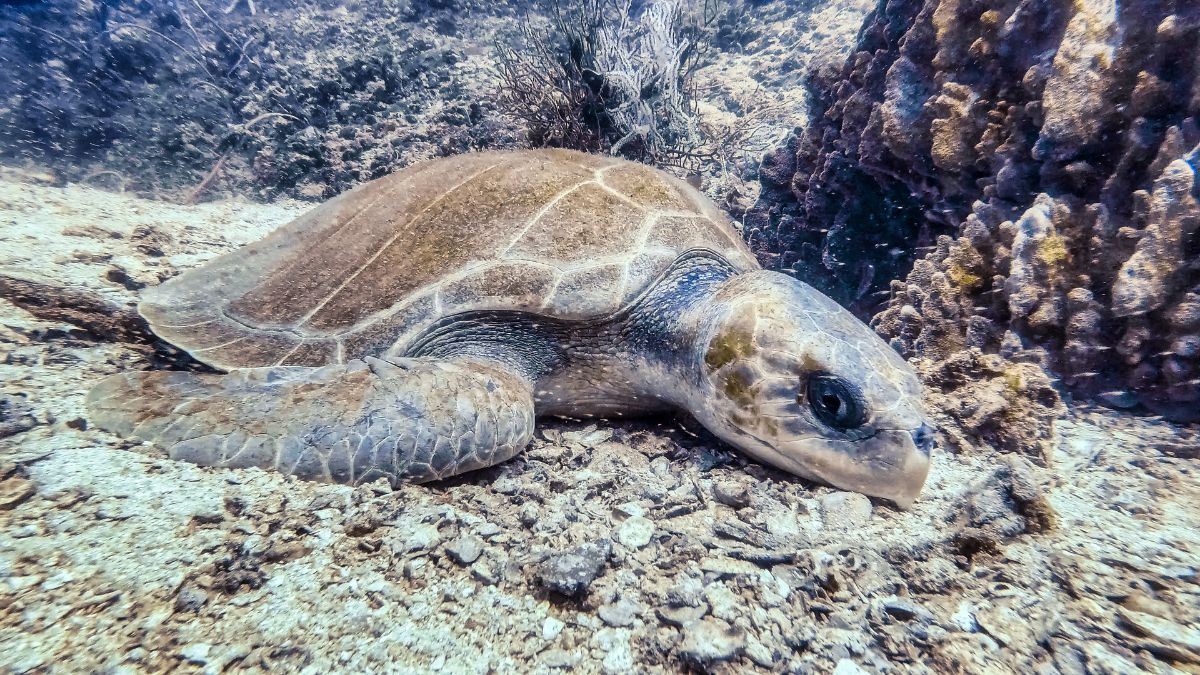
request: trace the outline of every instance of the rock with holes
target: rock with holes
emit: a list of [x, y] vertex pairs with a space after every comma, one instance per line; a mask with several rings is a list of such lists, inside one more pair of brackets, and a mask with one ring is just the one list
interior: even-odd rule
[[[930, 434], [915, 375], [893, 350], [841, 307], [802, 282], [761, 268], [727, 217], [690, 185], [641, 164], [561, 150], [473, 154], [422, 163], [344, 193], [260, 240], [144, 292], [138, 309], [155, 333], [221, 373], [138, 371], [102, 381], [88, 396], [89, 415], [99, 428], [161, 444], [173, 458], [226, 467], [266, 467], [302, 477], [351, 483], [433, 480], [501, 462], [526, 447], [538, 414], [593, 416], [681, 408], [738, 448], [794, 473], [904, 503], [914, 500], [927, 475]], [[644, 545], [649, 532], [628, 533], [617, 536], [632, 548]], [[581, 445], [603, 445], [589, 436]]]

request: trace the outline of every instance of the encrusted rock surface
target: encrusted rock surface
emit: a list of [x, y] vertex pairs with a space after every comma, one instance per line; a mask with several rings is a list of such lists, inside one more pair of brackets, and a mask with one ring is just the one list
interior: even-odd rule
[[[912, 673], [1130, 673], [1194, 667], [1194, 628], [1200, 621], [1200, 472], [1187, 452], [1200, 446], [1185, 428], [1107, 411], [1059, 408], [1060, 423], [1044, 438], [1052, 469], [1011, 453], [937, 451], [923, 496], [907, 511], [788, 476], [749, 461], [693, 426], [669, 419], [582, 424], [545, 421], [527, 451], [501, 466], [431, 485], [350, 487], [302, 482], [262, 470], [212, 470], [166, 459], [159, 450], [100, 433], [87, 425], [82, 398], [107, 373], [150, 366], [151, 354], [54, 318], [40, 319], [0, 299], [0, 394], [34, 424], [0, 439], [0, 670], [7, 672], [501, 672], [662, 673], [694, 668], [715, 672]], [[183, 208], [79, 187], [57, 188], [0, 181], [0, 270], [89, 291], [118, 307], [128, 307], [136, 293], [107, 273], [115, 266], [146, 285], [251, 239], [298, 213], [299, 206], [224, 202]], [[968, 361], [942, 374], [969, 389], [989, 364]], [[150, 232], [162, 243], [154, 254], [133, 246]], [[985, 438], [1003, 432], [981, 425]]]
[[838, 72], [820, 71], [812, 79], [819, 94], [811, 125], [763, 164], [764, 199], [746, 218], [747, 233], [766, 263], [795, 270], [867, 315], [877, 310], [880, 293], [891, 295], [874, 323], [904, 354], [939, 361], [971, 347], [1044, 366], [1075, 393], [1118, 407], [1142, 406], [1177, 419], [1200, 419], [1200, 12], [1200, 5], [1183, 0], [1141, 0], [1123, 3], [1062, 0], [892, 0], [881, 3], [865, 22], [855, 51]]

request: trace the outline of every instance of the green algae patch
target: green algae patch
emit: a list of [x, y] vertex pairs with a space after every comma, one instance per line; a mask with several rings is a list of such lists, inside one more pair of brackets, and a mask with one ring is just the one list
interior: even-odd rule
[[705, 362], [710, 371], [715, 371], [739, 358], [751, 355], [755, 351], [752, 334], [747, 330], [732, 329], [717, 335], [710, 343], [705, 356]]
[[973, 273], [961, 265], [952, 262], [947, 270], [947, 274], [952, 282], [957, 286], [967, 291], [971, 291], [980, 287], [983, 281], [982, 277]]
[[752, 404], [754, 399], [750, 382], [739, 372], [733, 372], [724, 376], [723, 381], [723, 391], [725, 396], [742, 407], [746, 407]]
[[1056, 267], [1065, 262], [1069, 259], [1069, 252], [1064, 238], [1059, 235], [1053, 234], [1046, 237], [1039, 245], [1037, 254], [1041, 261], [1050, 267]]

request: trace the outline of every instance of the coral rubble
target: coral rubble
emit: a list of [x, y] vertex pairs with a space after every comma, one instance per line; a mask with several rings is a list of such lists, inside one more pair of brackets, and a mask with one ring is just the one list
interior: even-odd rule
[[1144, 407], [1175, 419], [1200, 419], [1200, 81], [1200, 5], [1186, 0], [1140, 0], [1125, 3], [1060, 0], [893, 0], [881, 2], [862, 27], [857, 48], [838, 72], [815, 72], [810, 79], [818, 93], [811, 125], [763, 163], [764, 198], [746, 217], [746, 231], [765, 263], [800, 273], [866, 315], [877, 308], [880, 295], [890, 298], [873, 323], [903, 353], [940, 361], [971, 347], [1042, 365], [1074, 392], [1119, 407]]

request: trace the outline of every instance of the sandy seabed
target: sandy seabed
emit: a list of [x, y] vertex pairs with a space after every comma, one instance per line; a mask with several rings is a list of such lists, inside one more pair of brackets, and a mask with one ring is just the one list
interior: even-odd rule
[[[0, 302], [0, 642], [0, 667], [7, 672], [550, 672], [670, 672], [691, 668], [720, 672], [1200, 673], [1200, 470], [1193, 459], [1178, 457], [1177, 429], [1160, 421], [1074, 405], [1057, 424], [1053, 458], [1046, 466], [979, 447], [954, 453], [939, 449], [924, 495], [910, 511], [796, 479], [750, 462], [678, 420], [544, 424], [526, 453], [506, 464], [441, 484], [390, 489], [312, 484], [257, 470], [212, 470], [170, 461], [160, 451], [88, 429], [82, 402], [88, 388], [107, 374], [147, 365], [143, 353]], [[137, 290], [255, 238], [302, 212], [306, 205], [227, 202], [184, 207], [79, 187], [50, 187], [10, 171], [0, 185], [0, 273], [92, 292], [120, 305], [133, 304]]]

